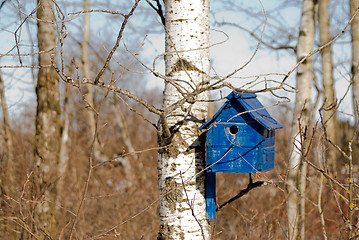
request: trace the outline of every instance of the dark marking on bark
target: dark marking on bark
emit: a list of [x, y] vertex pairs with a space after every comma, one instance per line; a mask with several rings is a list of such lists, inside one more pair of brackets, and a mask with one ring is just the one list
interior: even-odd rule
[[160, 224], [160, 229], [158, 233], [157, 240], [169, 240], [174, 239], [169, 236], [173, 235], [171, 233], [171, 227], [167, 224]]
[[178, 184], [173, 177], [167, 177], [165, 180], [165, 185], [166, 193], [165, 198], [168, 204], [169, 204], [169, 208], [174, 210], [176, 206], [176, 203], [179, 202], [180, 199], [182, 199], [183, 194], [178, 185]]
[[171, 171], [175, 171], [176, 169], [176, 165], [177, 164], [173, 163], [171, 165]]
[[167, 75], [172, 77], [173, 73], [183, 71], [197, 71], [203, 74], [205, 74], [205, 72], [204, 72], [196, 67], [196, 66], [184, 59], [182, 59], [180, 58], [173, 66], [171, 72]]
[[179, 154], [178, 147], [178, 143], [177, 145], [173, 145], [172, 143], [174, 138], [176, 138], [176, 142], [179, 142], [179, 144], [183, 144], [183, 139], [179, 139], [177, 138], [181, 136], [178, 134], [179, 128], [185, 123], [185, 119], [172, 126], [169, 130], [170, 130], [171, 136], [168, 137], [164, 136], [164, 132], [163, 134], [161, 127], [157, 133], [158, 141], [159, 146], [162, 147], [159, 151], [160, 154], [167, 154], [173, 157], [177, 156]]
[[[157, 240], [172, 240], [175, 238], [171, 237], [173, 235], [172, 231], [173, 233], [172, 227], [167, 224], [160, 224], [160, 229], [158, 233]], [[185, 236], [183, 232], [180, 232], [180, 239], [185, 239], [184, 236]]]

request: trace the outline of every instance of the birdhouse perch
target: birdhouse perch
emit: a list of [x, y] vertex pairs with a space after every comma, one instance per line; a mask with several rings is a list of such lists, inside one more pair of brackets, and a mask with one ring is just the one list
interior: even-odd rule
[[216, 213], [216, 205], [215, 200], [216, 196], [215, 181], [215, 172], [249, 173], [264, 172], [274, 168], [274, 154], [275, 130], [282, 127], [276, 120], [272, 118], [263, 106], [258, 100], [256, 94], [252, 93], [233, 92], [227, 96], [227, 100], [224, 104], [212, 118], [202, 125], [199, 129], [207, 129], [206, 134], [206, 164], [207, 168], [206, 183], [206, 193], [207, 215], [207, 219], [215, 219]]

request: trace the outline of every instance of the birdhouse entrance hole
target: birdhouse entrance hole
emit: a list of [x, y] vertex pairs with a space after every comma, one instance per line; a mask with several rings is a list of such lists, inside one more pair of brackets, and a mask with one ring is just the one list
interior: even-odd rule
[[234, 125], [233, 125], [229, 127], [229, 133], [233, 135], [237, 134], [238, 132], [238, 127]]

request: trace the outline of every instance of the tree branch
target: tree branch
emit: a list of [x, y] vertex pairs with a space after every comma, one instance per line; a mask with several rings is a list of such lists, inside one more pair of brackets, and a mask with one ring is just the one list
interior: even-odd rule
[[106, 60], [104, 65], [99, 72], [94, 81], [95, 85], [99, 83], [99, 80], [105, 71], [108, 66], [111, 59], [114, 53], [118, 47], [124, 31], [129, 19], [132, 15], [137, 7], [140, 1], [141, 0], [136, 0], [136, 1], [130, 12], [126, 15], [124, 16], [124, 20], [121, 26], [121, 28], [116, 41], [115, 45], [110, 52]]
[[157, 8], [148, 0], [145, 1], [152, 7], [150, 8], [153, 8], [156, 12], [159, 16], [160, 16], [162, 24], [163, 24], [164, 27], [165, 25], [165, 19], [161, 4], [160, 4], [159, 0], [153, 0], [156, 2], [157, 6]]
[[217, 206], [216, 212], [217, 212], [224, 207], [228, 205], [234, 201], [242, 197], [247, 194], [253, 189], [263, 186], [267, 184], [266, 182], [262, 181], [253, 182], [250, 174], [249, 181], [247, 188], [246, 188], [240, 191], [238, 194], [227, 201], [219, 206], [218, 208]]

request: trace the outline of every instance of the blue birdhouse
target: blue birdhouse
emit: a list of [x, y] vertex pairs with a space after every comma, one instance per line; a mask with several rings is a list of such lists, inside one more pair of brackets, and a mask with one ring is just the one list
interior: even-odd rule
[[272, 118], [263, 106], [258, 100], [256, 94], [252, 93], [233, 92], [227, 96], [227, 100], [224, 104], [214, 116], [198, 129], [207, 129], [206, 134], [206, 163], [207, 167], [206, 184], [206, 193], [207, 215], [208, 219], [215, 219], [216, 211], [216, 205], [215, 172], [249, 173], [264, 172], [274, 168], [274, 154], [275, 130], [282, 127], [276, 120]]

